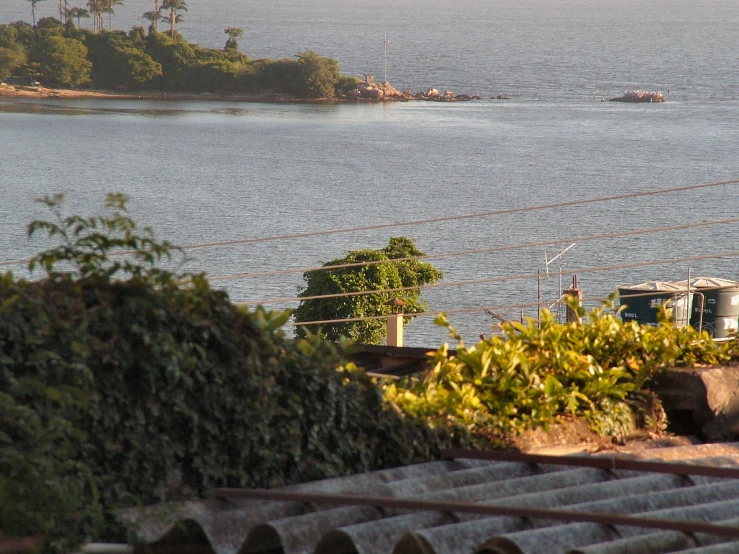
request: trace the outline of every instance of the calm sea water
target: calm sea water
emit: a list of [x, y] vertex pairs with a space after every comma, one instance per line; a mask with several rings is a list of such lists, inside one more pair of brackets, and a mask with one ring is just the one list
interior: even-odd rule
[[[308, 48], [339, 59], [343, 73], [383, 75], [383, 32], [389, 33], [388, 78], [397, 88], [429, 88], [480, 93], [486, 100], [465, 104], [309, 105], [268, 105], [219, 102], [0, 100], [0, 261], [21, 259], [37, 251], [41, 244], [25, 239], [25, 224], [46, 213], [33, 199], [44, 193], [65, 192], [73, 212], [97, 212], [107, 190], [129, 193], [133, 215], [164, 238], [183, 245], [457, 215], [739, 178], [739, 76], [737, 72], [739, 4], [733, 1], [471, 1], [459, 6], [448, 2], [409, 0], [238, 2], [191, 0], [181, 31], [190, 41], [221, 47], [226, 25], [245, 28], [242, 50], [254, 57], [283, 57]], [[739, 250], [737, 224], [581, 243], [578, 236], [739, 217], [739, 186], [732, 186], [553, 210], [248, 245], [192, 250], [188, 269], [207, 271], [211, 276], [311, 266], [357, 247], [382, 247], [390, 235], [411, 235], [428, 254], [568, 238], [577, 243], [564, 257], [564, 270]], [[694, 274], [739, 279], [737, 257], [579, 275], [588, 298], [606, 295], [619, 284], [686, 277], [689, 264]], [[437, 259], [447, 282], [534, 273], [544, 269], [545, 247]], [[425, 294], [433, 311], [536, 302], [536, 279], [432, 289]], [[303, 279], [297, 275], [220, 282], [235, 302], [294, 296]], [[655, 105], [605, 104], [599, 100], [635, 88], [668, 91], [668, 103]], [[419, 318], [406, 331], [409, 344], [434, 346], [446, 338], [427, 318]], [[489, 317], [477, 312], [451, 317], [470, 341], [489, 329]], [[129, 29], [150, 6], [148, 1], [129, 0], [117, 10], [114, 26]], [[0, 22], [31, 18], [28, 2], [0, 0]], [[544, 279], [543, 297], [557, 297], [560, 279]], [[39, 3], [40, 16], [53, 15], [55, 2]], [[501, 91], [512, 98], [506, 102], [487, 99]], [[549, 246], [549, 258], [560, 249]]]

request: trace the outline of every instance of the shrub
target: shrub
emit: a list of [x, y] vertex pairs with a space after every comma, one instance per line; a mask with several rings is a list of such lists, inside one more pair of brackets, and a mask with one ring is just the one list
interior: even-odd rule
[[[172, 274], [157, 265], [177, 252], [169, 243], [156, 241], [149, 229], [139, 229], [125, 213], [126, 197], [109, 194], [106, 216], [63, 216], [60, 196], [43, 199], [56, 215], [54, 221], [35, 221], [28, 230], [32, 235], [42, 231], [61, 240], [61, 244], [36, 256], [29, 266], [44, 269], [47, 277], [37, 282], [17, 281], [8, 273], [0, 281], [0, 469], [1, 528], [66, 538], [69, 544], [86, 538], [110, 539], [110, 532], [124, 533], [99, 515], [122, 505], [204, 495], [214, 486], [273, 486], [393, 466], [437, 457], [442, 448], [466, 441], [465, 429], [435, 431], [416, 418], [402, 416], [385, 402], [372, 380], [351, 365], [343, 365], [335, 347], [311, 335], [297, 341], [288, 340], [280, 329], [290, 313], [236, 310], [223, 292], [212, 290], [202, 275]], [[30, 494], [50, 483], [37, 501], [24, 498], [23, 490]], [[23, 525], [14, 514], [30, 514]]]
[[[616, 312], [605, 307], [590, 312], [585, 323], [559, 324], [549, 312], [544, 312], [538, 325], [530, 319], [526, 325], [508, 322], [501, 325], [502, 336], [494, 336], [469, 348], [460, 343], [455, 356], [447, 357], [447, 344], [436, 352], [434, 368], [422, 377], [401, 385], [390, 384], [385, 387], [386, 397], [408, 412], [431, 422], [441, 420], [461, 423], [480, 439], [501, 442], [522, 431], [547, 426], [560, 417], [584, 417], [594, 430], [603, 434], [625, 435], [633, 430], [635, 424], [657, 423], [642, 420], [650, 415], [643, 408], [654, 403], [654, 395], [647, 388], [650, 379], [661, 369], [673, 366], [691, 366], [698, 363], [715, 364], [728, 361], [733, 355], [728, 346], [721, 346], [691, 328], [675, 328], [666, 322], [657, 327], [621, 322]], [[460, 338], [442, 314], [436, 322], [450, 328], [453, 337]]]

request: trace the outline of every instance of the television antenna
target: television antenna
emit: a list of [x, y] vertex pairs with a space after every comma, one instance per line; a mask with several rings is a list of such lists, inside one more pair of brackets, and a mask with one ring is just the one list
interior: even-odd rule
[[[561, 314], [561, 301], [564, 297], [562, 277], [562, 269], [563, 271], [562, 262], [564, 253], [574, 247], [577, 243], [573, 243], [565, 249], [560, 250], [559, 254], [550, 259], [548, 257], [546, 250], [545, 251], [545, 266], [547, 278], [550, 274], [549, 269], [550, 264], [551, 264], [559, 259], [559, 294], [561, 295], [556, 302], [557, 308], [558, 320], [560, 320]], [[552, 306], [548, 307], [551, 309]]]

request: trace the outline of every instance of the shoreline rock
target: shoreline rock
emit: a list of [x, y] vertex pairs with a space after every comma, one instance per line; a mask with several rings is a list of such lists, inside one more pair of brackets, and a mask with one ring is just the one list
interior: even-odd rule
[[464, 94], [459, 94], [455, 95], [453, 91], [446, 91], [442, 93], [438, 90], [434, 88], [430, 88], [423, 92], [414, 93], [410, 90], [400, 91], [395, 88], [387, 82], [380, 84], [369, 79], [357, 84], [351, 89], [342, 93], [337, 93], [337, 98], [359, 101], [363, 100], [368, 101], [400, 101], [421, 100], [426, 101], [449, 102], [468, 101], [481, 99], [480, 95]]

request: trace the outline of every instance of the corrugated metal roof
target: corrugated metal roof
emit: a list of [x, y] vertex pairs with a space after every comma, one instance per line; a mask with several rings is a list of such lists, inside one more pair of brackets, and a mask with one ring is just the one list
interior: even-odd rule
[[646, 291], [663, 291], [667, 292], [680, 291], [685, 289], [685, 287], [679, 287], [675, 282], [659, 281], [651, 281], [635, 285], [619, 285], [617, 289], [623, 290]]
[[[691, 289], [702, 288], [716, 288], [735, 287], [739, 287], [739, 282], [721, 278], [703, 277], [699, 277], [690, 279], [690, 285]], [[688, 284], [687, 280], [673, 282], [673, 284], [681, 288], [686, 289]]]
[[[315, 504], [311, 501], [298, 502], [216, 498], [126, 511], [123, 516], [140, 523], [143, 536], [153, 546], [176, 552], [185, 543], [195, 550], [220, 554], [253, 553], [379, 554], [393, 552], [397, 554], [624, 554], [685, 552], [739, 552], [739, 542], [729, 536], [680, 532], [681, 526], [665, 530], [588, 521], [569, 523], [547, 517], [513, 517], [434, 510], [365, 505]], [[626, 470], [617, 470], [522, 462], [459, 459], [421, 464], [275, 489], [288, 493], [366, 496], [413, 500], [417, 504], [434, 501], [433, 506], [455, 506], [462, 502], [476, 505], [538, 510], [551, 509], [572, 514], [593, 514], [598, 522], [603, 514], [658, 520], [716, 523], [739, 528], [739, 479]], [[644, 449], [620, 456], [635, 460], [665, 461], [704, 466], [739, 468], [739, 443]]]

